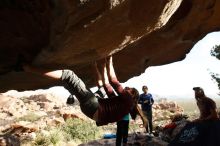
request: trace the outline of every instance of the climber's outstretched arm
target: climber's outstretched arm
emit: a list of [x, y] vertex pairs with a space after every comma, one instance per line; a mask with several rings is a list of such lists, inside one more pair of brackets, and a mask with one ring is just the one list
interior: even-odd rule
[[112, 86], [116, 92], [118, 94], [122, 94], [124, 90], [124, 89], [121, 84], [118, 80], [116, 76], [116, 74], [114, 69], [112, 56], [108, 57], [110, 58], [107, 58], [106, 62], [107, 66], [107, 70], [109, 81]]
[[107, 63], [108, 76], [110, 81], [116, 79], [117, 81], [117, 77], [114, 69], [112, 56], [111, 56], [109, 57], [108, 57], [106, 61]]
[[102, 75], [103, 81], [105, 85], [110, 84], [109, 82], [107, 70], [106, 64], [105, 62], [102, 66]]
[[117, 96], [116, 95], [116, 93], [115, 95], [114, 90], [109, 81], [107, 69], [106, 65], [106, 61], [102, 66], [102, 76], [104, 84], [104, 87], [107, 94], [109, 98]]
[[99, 87], [99, 88], [103, 86], [102, 76], [98, 68], [97, 63], [96, 61], [94, 64], [95, 71], [96, 77], [97, 86]]

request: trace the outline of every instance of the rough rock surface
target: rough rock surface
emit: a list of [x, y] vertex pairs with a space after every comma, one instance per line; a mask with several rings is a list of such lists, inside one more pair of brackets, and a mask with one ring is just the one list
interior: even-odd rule
[[[156, 137], [150, 137], [145, 134], [141, 133], [131, 133], [133, 134], [129, 134], [128, 138], [128, 142], [126, 146], [166, 146], [169, 144], [166, 142], [161, 140], [160, 138]], [[91, 141], [85, 144], [81, 144], [78, 146], [115, 146], [115, 144], [116, 138], [111, 138], [113, 139], [102, 139]]]
[[220, 126], [220, 122], [219, 120], [217, 121], [205, 121], [198, 123], [190, 123], [185, 126], [181, 131], [168, 146], [202, 146], [219, 146], [220, 144], [220, 138], [219, 134]]
[[192, 47], [197, 42], [209, 32], [218, 31], [220, 28], [220, 17], [219, 13], [220, 9], [220, 1], [216, 0], [166, 0], [85, 0], [34, 0], [30, 1], [26, 0], [0, 0], [0, 63], [0, 92], [4, 92], [10, 89], [24, 90], [31, 89], [44, 88], [59, 84], [47, 78], [42, 78], [39, 76], [22, 72], [14, 72], [15, 65], [22, 59], [31, 64], [50, 70], [65, 68], [73, 69], [88, 85], [93, 86], [95, 82], [92, 77], [92, 63], [109, 55], [114, 53], [114, 61], [117, 74], [122, 82], [134, 76], [139, 75], [149, 66], [160, 65], [182, 60]]

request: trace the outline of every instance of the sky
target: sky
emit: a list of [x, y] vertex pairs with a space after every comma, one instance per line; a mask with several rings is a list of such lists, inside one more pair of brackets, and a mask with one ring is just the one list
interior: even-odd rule
[[219, 93], [217, 85], [213, 80], [211, 80], [210, 72], [220, 73], [220, 61], [214, 57], [210, 55], [210, 51], [214, 45], [220, 45], [220, 32], [215, 32], [207, 35], [203, 39], [196, 43], [184, 60], [177, 62], [161, 66], [148, 67], [145, 71], [145, 73], [137, 77], [131, 79], [126, 82], [125, 85], [129, 86], [134, 86], [141, 92], [142, 85], [147, 85], [149, 90], [152, 94], [156, 94], [162, 96], [170, 97], [171, 96], [186, 97], [190, 97], [194, 96], [194, 91], [193, 93], [192, 87], [199, 86], [203, 88], [207, 96], [213, 96], [218, 97], [217, 93]]
[[[207, 35], [195, 45], [187, 55], [185, 59], [181, 61], [161, 66], [148, 67], [142, 75], [133, 78], [122, 84], [124, 86], [128, 86], [137, 88], [141, 92], [142, 85], [147, 85], [150, 93], [163, 97], [167, 98], [172, 97], [181, 97], [185, 98], [190, 97], [188, 98], [194, 97], [194, 93], [192, 87], [199, 86], [203, 88], [207, 96], [220, 97], [216, 94], [219, 93], [217, 85], [213, 80], [211, 80], [210, 72], [220, 73], [220, 61], [210, 55], [211, 48], [215, 45], [220, 45], [220, 32], [215, 32]], [[65, 97], [69, 97], [69, 92], [62, 87], [54, 87], [47, 90], [38, 90], [38, 92], [43, 93], [48, 92], [48, 91], [58, 96]], [[26, 91], [22, 93], [18, 93], [12, 90], [5, 94], [9, 95], [18, 96], [23, 96], [26, 94], [31, 94], [35, 91]], [[96, 90], [94, 87], [92, 90]]]

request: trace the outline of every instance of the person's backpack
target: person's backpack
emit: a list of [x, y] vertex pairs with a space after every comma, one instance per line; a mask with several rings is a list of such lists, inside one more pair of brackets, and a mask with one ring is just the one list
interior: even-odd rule
[[75, 100], [73, 95], [69, 95], [69, 98], [68, 96], [66, 104], [74, 104]]

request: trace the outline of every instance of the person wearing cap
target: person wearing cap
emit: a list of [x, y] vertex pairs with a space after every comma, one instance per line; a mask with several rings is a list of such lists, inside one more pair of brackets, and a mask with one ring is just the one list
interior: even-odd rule
[[148, 125], [146, 127], [146, 132], [149, 132], [150, 136], [153, 136], [153, 129], [152, 114], [152, 105], [154, 104], [154, 100], [152, 94], [148, 93], [148, 88], [145, 84], [143, 87], [142, 85], [142, 90], [143, 92], [139, 97], [138, 103], [142, 105], [141, 106], [142, 110], [148, 121]]
[[195, 97], [198, 108], [200, 112], [200, 116], [199, 118], [194, 120], [194, 122], [196, 122], [206, 120], [215, 120], [219, 119], [218, 112], [217, 114], [217, 109], [215, 101], [205, 95], [204, 90], [200, 87], [194, 87], [193, 89], [195, 93]]

